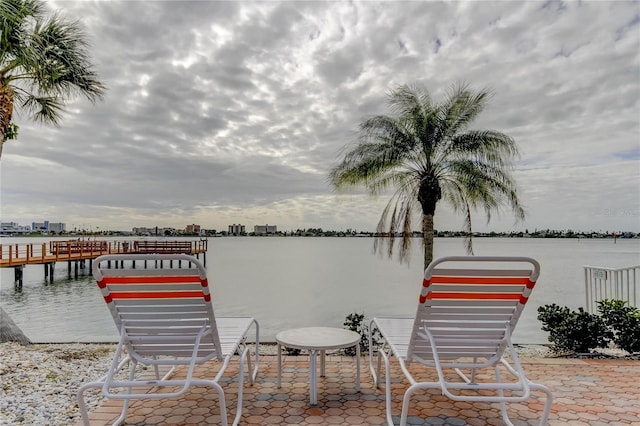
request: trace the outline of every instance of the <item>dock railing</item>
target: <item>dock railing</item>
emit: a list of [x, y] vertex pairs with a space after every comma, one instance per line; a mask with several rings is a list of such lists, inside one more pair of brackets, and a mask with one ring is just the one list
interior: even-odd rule
[[631, 307], [639, 307], [640, 299], [640, 265], [621, 268], [613, 268], [589, 266], [584, 266], [585, 280], [586, 306], [587, 311], [593, 313], [597, 313], [597, 302], [606, 299], [611, 299], [627, 301]]
[[17, 267], [32, 264], [46, 264], [63, 261], [77, 261], [87, 259], [92, 259], [102, 254], [133, 253], [183, 253], [195, 255], [206, 254], [208, 246], [206, 238], [193, 241], [178, 241], [156, 240], [128, 241], [82, 240], [61, 240], [39, 243], [22, 243], [0, 244], [0, 267]]

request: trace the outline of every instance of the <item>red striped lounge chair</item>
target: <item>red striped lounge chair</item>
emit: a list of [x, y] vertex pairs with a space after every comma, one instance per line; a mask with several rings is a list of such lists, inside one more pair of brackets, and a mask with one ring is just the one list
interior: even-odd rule
[[[258, 373], [259, 349], [259, 324], [253, 317], [215, 317], [205, 267], [194, 257], [183, 254], [119, 254], [101, 256], [93, 261], [92, 271], [120, 335], [120, 339], [107, 374], [99, 380], [85, 384], [78, 390], [77, 397], [84, 424], [88, 426], [89, 420], [84, 395], [89, 388], [101, 388], [104, 396], [109, 399], [123, 400], [122, 412], [114, 424], [121, 424], [125, 420], [130, 400], [178, 397], [186, 392], [190, 386], [211, 386], [218, 394], [222, 426], [228, 424], [224, 391], [219, 383], [232, 357], [239, 354], [239, 381], [237, 409], [233, 425], [237, 425], [241, 416], [245, 361], [249, 380], [252, 385]], [[204, 379], [194, 378], [195, 366], [212, 360], [211, 377]], [[186, 378], [171, 378], [177, 366], [187, 366]], [[250, 343], [255, 343], [254, 366], [251, 362]], [[154, 367], [146, 372], [139, 365]], [[256, 333], [249, 335], [252, 327]]]
[[[379, 330], [382, 345], [377, 349], [377, 365], [374, 365], [375, 352], [370, 349], [370, 367], [376, 386], [380, 386], [381, 359], [385, 366], [386, 417], [389, 425], [394, 425], [391, 413], [391, 396], [390, 357], [395, 356], [409, 385], [403, 397], [400, 425], [406, 426], [410, 399], [417, 390], [428, 388], [440, 389], [442, 394], [455, 401], [499, 403], [504, 423], [512, 426], [506, 407], [507, 402], [522, 402], [539, 395], [530, 392], [534, 390], [547, 394], [544, 408], [539, 425], [546, 425], [553, 397], [547, 386], [533, 383], [527, 379], [511, 340], [511, 336], [539, 276], [539, 263], [533, 259], [522, 257], [486, 257], [466, 256], [461, 257], [446, 257], [435, 260], [426, 268], [416, 316], [410, 318], [376, 317], [371, 321], [369, 329], [369, 347], [373, 348], [373, 337]], [[434, 368], [438, 378], [431, 381], [419, 381], [414, 378], [408, 366], [413, 362]], [[510, 354], [511, 363], [502, 356], [506, 351]], [[485, 368], [490, 368], [487, 375]]]

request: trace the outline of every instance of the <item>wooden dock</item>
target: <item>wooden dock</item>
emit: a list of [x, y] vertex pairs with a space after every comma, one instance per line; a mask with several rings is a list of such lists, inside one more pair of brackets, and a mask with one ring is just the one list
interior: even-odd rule
[[189, 241], [183, 240], [143, 240], [121, 241], [106, 241], [105, 240], [75, 240], [51, 241], [39, 244], [35, 243], [0, 245], [0, 268], [12, 267], [15, 271], [15, 281], [21, 285], [23, 268], [28, 265], [44, 265], [45, 278], [49, 277], [53, 280], [53, 271], [57, 262], [68, 262], [69, 268], [69, 275], [71, 275], [71, 265], [75, 264], [75, 276], [77, 277], [79, 267], [83, 267], [87, 260], [91, 261], [101, 255], [129, 253], [134, 254], [167, 253], [166, 254], [180, 253], [198, 256], [203, 253], [205, 265], [208, 240], [202, 239]]

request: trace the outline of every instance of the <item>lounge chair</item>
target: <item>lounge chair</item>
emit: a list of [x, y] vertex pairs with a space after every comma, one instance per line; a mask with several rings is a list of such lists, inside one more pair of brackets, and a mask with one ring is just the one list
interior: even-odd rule
[[[539, 275], [539, 263], [532, 259], [521, 257], [471, 257], [446, 257], [435, 260], [426, 268], [416, 316], [411, 318], [377, 317], [371, 321], [369, 329], [370, 367], [376, 386], [379, 386], [381, 360], [384, 360], [385, 372], [386, 417], [389, 425], [394, 425], [391, 413], [391, 400], [390, 357], [395, 356], [410, 385], [404, 394], [400, 422], [401, 426], [406, 425], [411, 396], [419, 389], [436, 388], [453, 401], [486, 402], [499, 402], [504, 423], [512, 426], [506, 407], [506, 402], [522, 402], [532, 397], [531, 390], [540, 390], [546, 394], [546, 401], [539, 425], [545, 425], [551, 408], [552, 394], [546, 386], [530, 382], [526, 377], [511, 340], [512, 333]], [[417, 381], [410, 372], [409, 364], [415, 362], [435, 369], [438, 380], [431, 382]], [[377, 331], [382, 335], [382, 345], [377, 352], [377, 365], [374, 366], [373, 337]], [[487, 367], [494, 369], [488, 377], [478, 371]], [[505, 350], [509, 352], [512, 363], [502, 358]], [[453, 381], [448, 369], [454, 369]], [[504, 372], [509, 380], [502, 381]]]
[[[100, 380], [82, 385], [77, 394], [78, 402], [84, 424], [89, 425], [84, 393], [88, 388], [101, 388], [105, 398], [123, 400], [122, 413], [114, 424], [120, 424], [125, 420], [130, 400], [178, 397], [186, 392], [190, 386], [210, 386], [216, 390], [219, 398], [221, 422], [227, 426], [227, 416], [224, 392], [219, 383], [234, 353], [239, 355], [239, 382], [237, 410], [233, 425], [237, 425], [241, 416], [245, 360], [251, 384], [257, 376], [259, 356], [259, 324], [252, 317], [215, 317], [205, 267], [194, 257], [183, 254], [129, 254], [99, 256], [93, 263], [93, 274], [116, 324], [120, 337], [113, 360], [107, 374]], [[219, 369], [212, 365], [211, 378], [197, 379], [193, 377], [195, 366], [211, 360], [220, 361]], [[181, 365], [188, 366], [185, 379], [170, 378], [176, 367]], [[141, 375], [139, 364], [153, 367], [153, 377]], [[255, 363], [252, 368], [249, 343], [255, 343]], [[255, 338], [250, 342], [248, 334], [252, 326], [255, 330]], [[161, 376], [160, 369], [169, 370]]]

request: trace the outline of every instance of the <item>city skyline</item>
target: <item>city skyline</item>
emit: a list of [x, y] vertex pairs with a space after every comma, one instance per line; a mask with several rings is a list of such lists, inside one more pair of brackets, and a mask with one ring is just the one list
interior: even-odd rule
[[[208, 229], [225, 229], [232, 223], [275, 223], [291, 229], [310, 227], [374, 230], [390, 194], [372, 197], [360, 190], [339, 194], [328, 185], [327, 174], [345, 146], [355, 141], [361, 120], [375, 114], [390, 114], [385, 95], [400, 84], [422, 84], [439, 101], [456, 82], [467, 82], [473, 89], [491, 88], [494, 97], [472, 128], [498, 130], [513, 137], [522, 153], [512, 170], [527, 217], [518, 223], [507, 210], [488, 221], [481, 210], [473, 213], [473, 231], [505, 232], [544, 228], [640, 232], [640, 3], [634, 2], [272, 2], [176, 2], [91, 2], [51, 0], [46, 5], [84, 26], [98, 74], [108, 88], [104, 100], [95, 105], [79, 100], [71, 104], [59, 127], [44, 127], [15, 115], [20, 137], [5, 144], [1, 168], [1, 221], [31, 223], [34, 216], [90, 228], [128, 229], [140, 224], [197, 223]], [[463, 229], [465, 219], [439, 202], [435, 216], [435, 229]]]
[[[214, 232], [220, 234], [238, 235], [284, 233], [293, 233], [301, 231], [313, 231], [334, 233], [365, 234], [376, 234], [375, 230], [351, 228], [343, 229], [322, 228], [311, 225], [300, 228], [292, 228], [280, 225], [258, 224], [251, 225], [248, 231], [245, 224], [230, 224], [223, 228], [219, 229], [202, 227], [198, 224], [188, 224], [183, 227], [177, 226], [134, 226], [124, 229], [107, 226], [87, 227], [71, 225], [68, 229], [65, 222], [55, 222], [45, 221], [43, 222], [32, 222], [32, 226], [22, 224], [15, 222], [2, 222], [2, 230], [3, 234], [14, 232], [25, 234], [42, 231], [33, 228], [33, 224], [41, 224], [50, 223], [55, 225], [54, 233], [59, 233], [59, 226], [63, 228], [62, 234], [85, 235], [130, 233], [139, 234], [157, 230], [159, 235], [168, 230], [181, 231], [185, 233], [198, 234], [200, 230], [204, 232]], [[630, 229], [598, 229], [554, 228], [539, 228], [505, 231], [473, 231], [479, 235], [488, 235], [493, 233], [502, 235], [517, 234], [533, 234], [544, 233], [577, 235], [582, 234], [587, 235], [591, 234], [610, 235], [627, 235], [638, 236], [640, 232]], [[436, 229], [436, 233], [459, 234], [465, 233], [460, 229]], [[413, 233], [421, 233], [416, 228]], [[197, 228], [197, 232], [192, 230]]]

